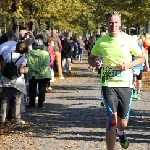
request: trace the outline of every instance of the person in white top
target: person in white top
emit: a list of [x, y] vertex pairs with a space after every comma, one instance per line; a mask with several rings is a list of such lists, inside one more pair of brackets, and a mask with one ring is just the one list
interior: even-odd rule
[[[19, 58], [21, 58], [17, 61], [16, 65], [18, 70], [20, 74], [20, 76], [14, 75], [12, 79], [12, 80], [4, 76], [2, 76], [1, 83], [3, 86], [3, 98], [1, 102], [0, 119], [0, 124], [2, 124], [5, 122], [6, 116], [7, 104], [10, 97], [13, 92], [14, 98], [14, 123], [17, 124], [25, 124], [25, 121], [21, 120], [20, 107], [21, 100], [22, 94], [22, 93], [26, 93], [25, 83], [24, 74], [28, 72], [28, 68], [26, 66], [27, 62], [27, 58], [25, 57], [25, 53], [27, 53], [28, 49], [26, 48], [25, 43], [21, 41], [22, 42], [18, 42], [16, 46], [16, 50], [13, 52], [8, 54], [5, 61], [3, 61], [8, 63], [12, 61], [13, 62], [14, 62]], [[11, 56], [12, 54], [12, 58], [11, 60]]]
[[7, 32], [8, 41], [0, 45], [0, 56], [1, 60], [0, 58], [1, 61], [6, 59], [6, 58], [8, 54], [9, 53], [15, 51], [17, 42], [14, 40], [15, 36], [15, 32], [12, 30], [11, 30]]

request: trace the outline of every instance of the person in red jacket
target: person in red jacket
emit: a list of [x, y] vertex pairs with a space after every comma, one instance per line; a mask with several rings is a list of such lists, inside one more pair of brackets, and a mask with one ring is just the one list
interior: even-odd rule
[[50, 66], [51, 74], [51, 78], [50, 82], [54, 82], [56, 79], [54, 77], [54, 68], [55, 56], [54, 45], [54, 41], [53, 43], [52, 38], [49, 34], [48, 39], [48, 51], [50, 55]]
[[145, 39], [143, 42], [143, 46], [145, 50], [146, 54], [146, 60], [145, 60], [147, 71], [149, 71], [149, 67], [148, 56], [148, 52], [150, 45], [150, 35], [147, 33], [146, 32]]

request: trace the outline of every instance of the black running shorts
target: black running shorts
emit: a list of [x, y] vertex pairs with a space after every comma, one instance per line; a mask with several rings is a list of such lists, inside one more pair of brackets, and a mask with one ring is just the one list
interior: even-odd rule
[[139, 75], [135, 74], [133, 74], [133, 77], [136, 77], [137, 80], [142, 80], [142, 75], [143, 71], [141, 70], [140, 69], [140, 74]]
[[124, 87], [109, 87], [103, 86], [102, 89], [102, 94], [104, 102], [106, 107], [107, 113], [107, 115], [110, 115], [116, 112], [117, 112], [117, 114], [120, 118], [124, 119], [128, 119], [129, 118], [130, 106], [132, 102], [132, 88]]

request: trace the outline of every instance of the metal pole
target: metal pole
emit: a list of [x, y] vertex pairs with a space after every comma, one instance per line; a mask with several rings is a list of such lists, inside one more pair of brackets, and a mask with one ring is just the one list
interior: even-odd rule
[[136, 29], [137, 29], [137, 37], [138, 35], [138, 25]]
[[4, 16], [4, 31], [6, 34], [6, 18]]
[[19, 19], [16, 19], [16, 34], [18, 38], [19, 36]]
[[26, 27], [26, 22], [24, 21], [23, 27]]
[[147, 30], [150, 35], [150, 18], [148, 22], [147, 29]]
[[32, 31], [36, 30], [35, 29], [35, 22], [33, 22], [32, 27]]

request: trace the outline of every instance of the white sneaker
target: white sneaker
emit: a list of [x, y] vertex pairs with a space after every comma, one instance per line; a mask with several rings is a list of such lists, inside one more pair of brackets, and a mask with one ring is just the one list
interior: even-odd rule
[[46, 89], [51, 90], [52, 90], [52, 87], [49, 87]]
[[55, 79], [50, 80], [50, 82], [53, 82], [57, 79], [53, 78]]
[[58, 78], [61, 80], [63, 80], [66, 79], [62, 76]]
[[38, 100], [38, 96], [34, 99], [37, 100]]
[[53, 81], [55, 80], [50, 80], [51, 83], [55, 82]]
[[20, 119], [19, 121], [14, 121], [15, 124], [23, 124], [21, 125], [25, 124], [25, 121], [24, 121]]

